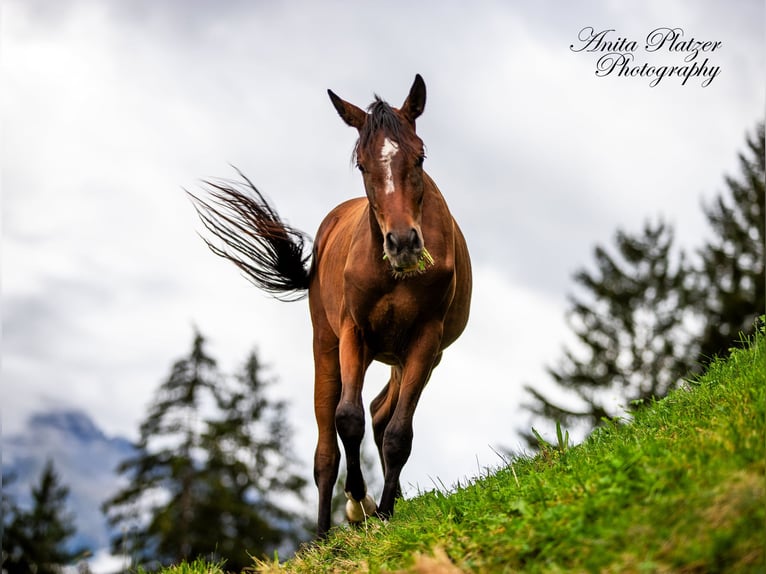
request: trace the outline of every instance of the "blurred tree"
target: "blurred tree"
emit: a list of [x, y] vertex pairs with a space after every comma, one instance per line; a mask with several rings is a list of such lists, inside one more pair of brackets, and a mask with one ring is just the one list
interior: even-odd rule
[[[573, 278], [584, 290], [584, 296], [572, 297], [568, 321], [579, 343], [576, 350], [564, 349], [564, 356], [557, 367], [547, 369], [557, 388], [554, 399], [530, 385], [524, 386], [532, 401], [526, 407], [534, 416], [569, 425], [578, 423], [589, 430], [606, 418], [618, 416], [651, 398], [660, 398], [716, 355], [726, 352], [742, 332], [751, 332], [757, 317], [764, 314], [764, 226], [766, 219], [764, 187], [765, 171], [764, 126], [760, 123], [753, 138], [747, 137], [748, 154], [740, 154], [741, 180], [725, 177], [730, 198], [719, 197], [705, 212], [713, 231], [713, 238], [699, 250], [699, 265], [690, 265], [683, 251], [673, 254], [673, 230], [664, 223], [646, 223], [642, 235], [632, 236], [618, 230], [615, 243], [617, 258], [599, 246], [595, 249], [596, 273], [581, 269]], [[522, 434], [531, 446], [538, 444], [534, 434]]]
[[[526, 407], [534, 414], [564, 424], [584, 422], [590, 427], [598, 425], [603, 419], [621, 415], [620, 409], [629, 409], [648, 398], [663, 396], [684, 376], [690, 367], [689, 350], [691, 343], [686, 324], [687, 285], [689, 269], [683, 257], [672, 260], [673, 231], [665, 222], [646, 223], [640, 235], [632, 236], [619, 230], [616, 236], [616, 255], [599, 246], [595, 250], [597, 271], [579, 270], [574, 279], [584, 289], [584, 296], [571, 298], [571, 310], [567, 319], [579, 343], [579, 353], [567, 348], [559, 366], [547, 369], [555, 384], [570, 391], [570, 401], [562, 401], [561, 392], [551, 399], [530, 385], [524, 387], [534, 401]], [[534, 445], [536, 438], [528, 435], [527, 440]]]
[[741, 333], [752, 333], [756, 318], [765, 313], [764, 295], [766, 288], [764, 281], [764, 250], [766, 217], [765, 166], [764, 123], [757, 126], [753, 137], [747, 137], [747, 151], [739, 154], [741, 173], [740, 180], [727, 176], [725, 180], [729, 193], [728, 200], [721, 195], [709, 206], [705, 207], [705, 213], [714, 233], [713, 240], [707, 241], [700, 251], [701, 265], [697, 272], [696, 307], [705, 324], [700, 343], [700, 362], [707, 362], [717, 354], [725, 353]]
[[303, 529], [303, 518], [280, 503], [289, 498], [299, 499], [307, 480], [293, 472], [294, 461], [290, 446], [292, 432], [286, 418], [286, 402], [267, 400], [265, 390], [269, 383], [262, 376], [262, 366], [256, 353], [252, 352], [218, 404], [222, 417], [208, 422], [201, 444], [209, 459], [201, 477], [207, 488], [198, 502], [196, 515], [200, 528], [228, 534], [217, 539], [210, 537], [199, 541], [198, 554], [216, 554], [226, 558], [227, 570], [239, 571], [252, 564], [252, 556], [263, 556], [287, 544], [297, 545], [307, 534]]
[[203, 336], [196, 332], [190, 355], [174, 363], [169, 377], [160, 387], [140, 430], [137, 454], [120, 465], [118, 472], [129, 478], [129, 484], [103, 505], [112, 526], [120, 525], [123, 534], [113, 539], [113, 552], [129, 555], [135, 563], [151, 570], [177, 561], [204, 556], [214, 560], [225, 559], [227, 570], [240, 571], [253, 562], [250, 556], [265, 556], [282, 545], [293, 543], [303, 534], [297, 525], [301, 519], [275, 502], [274, 495], [286, 495], [280, 498], [299, 497], [306, 481], [291, 471], [290, 430], [284, 417], [285, 403], [267, 400], [260, 364], [254, 352], [249, 356], [241, 373], [234, 377], [224, 377], [218, 369], [216, 361], [205, 352]]
[[[66, 511], [66, 504], [70, 489], [61, 483], [52, 461], [49, 460], [42, 471], [38, 485], [32, 487], [32, 508], [28, 511], [24, 511], [3, 491], [2, 502], [3, 520], [2, 557], [2, 571], [11, 574], [58, 574], [64, 571], [64, 567], [73, 564], [76, 559], [84, 557], [88, 553], [84, 548], [71, 551], [67, 549], [67, 542], [75, 535], [74, 516]], [[9, 479], [4, 476], [4, 483]]]

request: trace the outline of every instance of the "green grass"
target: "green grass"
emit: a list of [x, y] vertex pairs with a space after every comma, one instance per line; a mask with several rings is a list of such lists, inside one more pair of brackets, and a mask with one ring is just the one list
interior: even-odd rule
[[[226, 574], [224, 561], [219, 563], [206, 561], [202, 558], [198, 558], [191, 562], [182, 562], [181, 564], [169, 567], [162, 570], [162, 574]], [[147, 574], [147, 571], [142, 568], [138, 568], [137, 574]]]
[[370, 521], [365, 529], [336, 528], [325, 543], [306, 548], [284, 564], [258, 563], [261, 572], [609, 572], [766, 572], [766, 497], [763, 490], [766, 471], [766, 341], [762, 332], [723, 361], [716, 362], [700, 380], [639, 411], [628, 425], [613, 424], [595, 432], [581, 445], [569, 447], [566, 435], [559, 433], [558, 445], [549, 445], [536, 457], [518, 459], [501, 469], [451, 493], [435, 491], [398, 503], [391, 523]]

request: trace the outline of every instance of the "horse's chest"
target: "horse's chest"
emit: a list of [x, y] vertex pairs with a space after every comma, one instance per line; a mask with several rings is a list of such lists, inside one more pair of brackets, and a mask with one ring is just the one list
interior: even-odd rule
[[404, 350], [413, 326], [418, 319], [418, 308], [413, 299], [405, 294], [398, 293], [385, 295], [364, 305], [360, 305], [355, 309], [351, 310], [355, 322], [364, 334], [367, 343], [375, 352], [397, 354]]
[[394, 297], [388, 296], [383, 298], [371, 307], [367, 319], [369, 327], [372, 331], [385, 333], [398, 331], [402, 329], [408, 329], [414, 319], [414, 310], [411, 305], [403, 304], [401, 300], [396, 300]]

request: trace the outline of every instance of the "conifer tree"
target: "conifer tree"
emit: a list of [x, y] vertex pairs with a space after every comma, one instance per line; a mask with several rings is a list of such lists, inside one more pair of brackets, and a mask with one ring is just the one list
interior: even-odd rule
[[286, 500], [300, 501], [299, 494], [306, 485], [305, 479], [292, 471], [295, 463], [290, 446], [291, 431], [286, 418], [286, 402], [268, 400], [265, 392], [270, 382], [264, 378], [262, 366], [256, 353], [252, 351], [219, 403], [221, 417], [208, 422], [201, 444], [209, 459], [200, 477], [204, 487], [197, 505], [197, 518], [203, 531], [224, 532], [226, 536], [206, 536], [198, 541], [197, 552], [203, 554], [217, 554], [226, 558], [227, 570], [239, 571], [252, 564], [251, 556], [264, 556], [281, 545], [296, 544], [304, 538], [303, 518], [284, 506]]
[[747, 137], [747, 151], [739, 154], [741, 173], [739, 180], [727, 175], [725, 181], [730, 197], [719, 195], [712, 205], [705, 207], [705, 213], [713, 232], [713, 238], [700, 250], [701, 264], [697, 274], [698, 278], [696, 304], [705, 325], [700, 344], [700, 362], [707, 363], [712, 357], [726, 352], [742, 333], [752, 333], [756, 318], [764, 314], [764, 295], [766, 288], [764, 281], [764, 250], [766, 217], [765, 166], [764, 123], [759, 123], [752, 137]]
[[193, 516], [194, 480], [199, 464], [195, 456], [198, 450], [201, 423], [200, 412], [205, 400], [218, 392], [217, 385], [221, 379], [215, 360], [208, 356], [204, 349], [204, 338], [196, 332], [190, 355], [175, 362], [168, 377], [161, 385], [140, 428], [140, 436], [134, 457], [125, 460], [117, 470], [129, 479], [129, 484], [105, 504], [110, 524], [121, 526], [121, 533], [113, 542], [113, 551], [127, 555], [138, 564], [152, 568], [177, 560], [191, 557], [190, 528]]
[[[661, 398], [685, 377], [692, 376], [715, 356], [726, 353], [742, 332], [751, 332], [757, 318], [764, 314], [764, 287], [765, 165], [764, 124], [760, 122], [753, 137], [747, 137], [747, 151], [740, 155], [741, 178], [725, 177], [729, 197], [720, 196], [704, 210], [714, 234], [698, 252], [699, 264], [690, 265], [683, 251], [674, 256], [672, 249], [672, 229], [664, 224], [647, 224], [642, 235], [634, 238], [618, 230], [615, 243], [620, 262], [600, 246], [595, 250], [597, 273], [581, 270], [574, 279], [585, 290], [585, 297], [573, 297], [569, 323], [580, 344], [578, 352], [566, 348], [558, 367], [547, 369], [560, 392], [555, 400], [528, 384], [525, 388], [533, 401], [525, 407], [535, 415], [561, 424], [583, 423], [588, 429], [615, 415], [614, 396], [627, 409], [650, 398]], [[525, 438], [533, 446], [536, 438], [526, 433]]]
[[103, 505], [111, 524], [122, 528], [122, 534], [113, 540], [113, 552], [126, 554], [137, 564], [150, 569], [199, 556], [226, 560], [227, 570], [238, 571], [251, 564], [251, 556], [262, 556], [299, 536], [292, 527], [297, 518], [274, 502], [274, 494], [285, 493], [299, 495], [305, 481], [290, 471], [289, 428], [283, 415], [285, 404], [268, 400], [257, 357], [251, 353], [241, 374], [234, 378], [226, 377], [219, 371], [216, 361], [206, 353], [204, 337], [196, 332], [190, 355], [175, 363], [167, 380], [162, 383], [141, 427], [135, 456], [123, 462], [117, 470], [129, 479], [129, 484]]
[[[618, 416], [649, 398], [663, 396], [686, 375], [690, 365], [689, 352], [692, 342], [685, 324], [690, 312], [685, 311], [688, 298], [687, 287], [689, 270], [683, 256], [673, 259], [673, 229], [662, 221], [655, 223], [647, 222], [641, 234], [634, 236], [618, 230], [615, 240], [616, 255], [599, 246], [595, 249], [596, 271], [580, 270], [574, 280], [582, 287], [583, 295], [571, 297], [571, 310], [567, 320], [581, 345], [579, 350], [565, 349], [563, 359], [558, 366], [547, 369], [556, 385], [569, 391], [569, 403], [546, 396], [532, 386], [524, 386], [534, 402], [526, 407], [533, 413], [554, 421], [569, 424], [582, 421], [590, 427], [600, 424], [603, 419]], [[613, 397], [619, 397], [618, 405], [614, 404]]]
[[67, 550], [67, 544], [76, 532], [73, 515], [67, 511], [66, 505], [69, 494], [69, 488], [62, 484], [52, 461], [48, 460], [41, 474], [39, 483], [31, 488], [32, 506], [28, 511], [21, 510], [10, 497], [3, 493], [3, 517], [4, 529], [2, 543], [2, 552], [3, 556], [2, 569], [9, 574], [60, 574], [65, 566], [71, 565], [77, 558], [85, 556], [85, 549]]

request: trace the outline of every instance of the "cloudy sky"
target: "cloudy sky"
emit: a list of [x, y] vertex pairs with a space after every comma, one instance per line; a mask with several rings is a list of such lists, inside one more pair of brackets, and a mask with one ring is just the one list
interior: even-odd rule
[[[548, 386], [543, 366], [555, 362], [568, 335], [563, 316], [574, 270], [589, 263], [594, 244], [609, 244], [617, 227], [637, 232], [644, 219], [661, 215], [674, 225], [680, 245], [698, 246], [707, 231], [700, 204], [723, 190], [723, 173], [737, 173], [736, 155], [764, 110], [764, 7], [761, 1], [497, 1], [420, 3], [97, 0], [5, 0], [2, 5], [2, 158], [3, 295], [2, 432], [18, 432], [32, 411], [79, 406], [109, 434], [134, 437], [152, 394], [175, 360], [190, 349], [194, 324], [210, 339], [210, 351], [226, 370], [234, 370], [254, 346], [279, 380], [273, 392], [290, 401], [296, 448], [309, 476], [315, 437], [312, 403], [311, 329], [306, 302], [283, 304], [255, 290], [230, 264], [211, 255], [197, 235], [200, 225], [183, 189], [197, 190], [200, 178], [234, 176], [230, 163], [245, 171], [291, 224], [312, 234], [331, 207], [362, 192], [361, 180], [348, 161], [357, 134], [338, 118], [326, 95], [327, 88], [362, 107], [377, 93], [398, 107], [417, 73], [424, 75], [429, 99], [417, 129], [429, 148], [426, 168], [439, 185], [467, 237], [474, 265], [474, 297], [471, 320], [463, 337], [449, 349], [422, 398], [416, 418], [414, 451], [402, 479], [408, 490], [455, 483], [499, 462], [491, 447], [520, 447], [516, 429], [528, 423], [519, 407], [525, 382]], [[633, 65], [655, 69], [655, 75], [596, 74], [602, 52], [576, 51], [589, 27], [611, 41], [633, 42]], [[687, 62], [688, 51], [645, 50], [647, 34], [658, 28], [682, 28], [680, 39], [721, 43]], [[719, 68], [714, 78], [665, 76], [652, 88], [660, 66]], [[387, 378], [384, 368], [371, 368], [367, 378], [367, 403]]]

